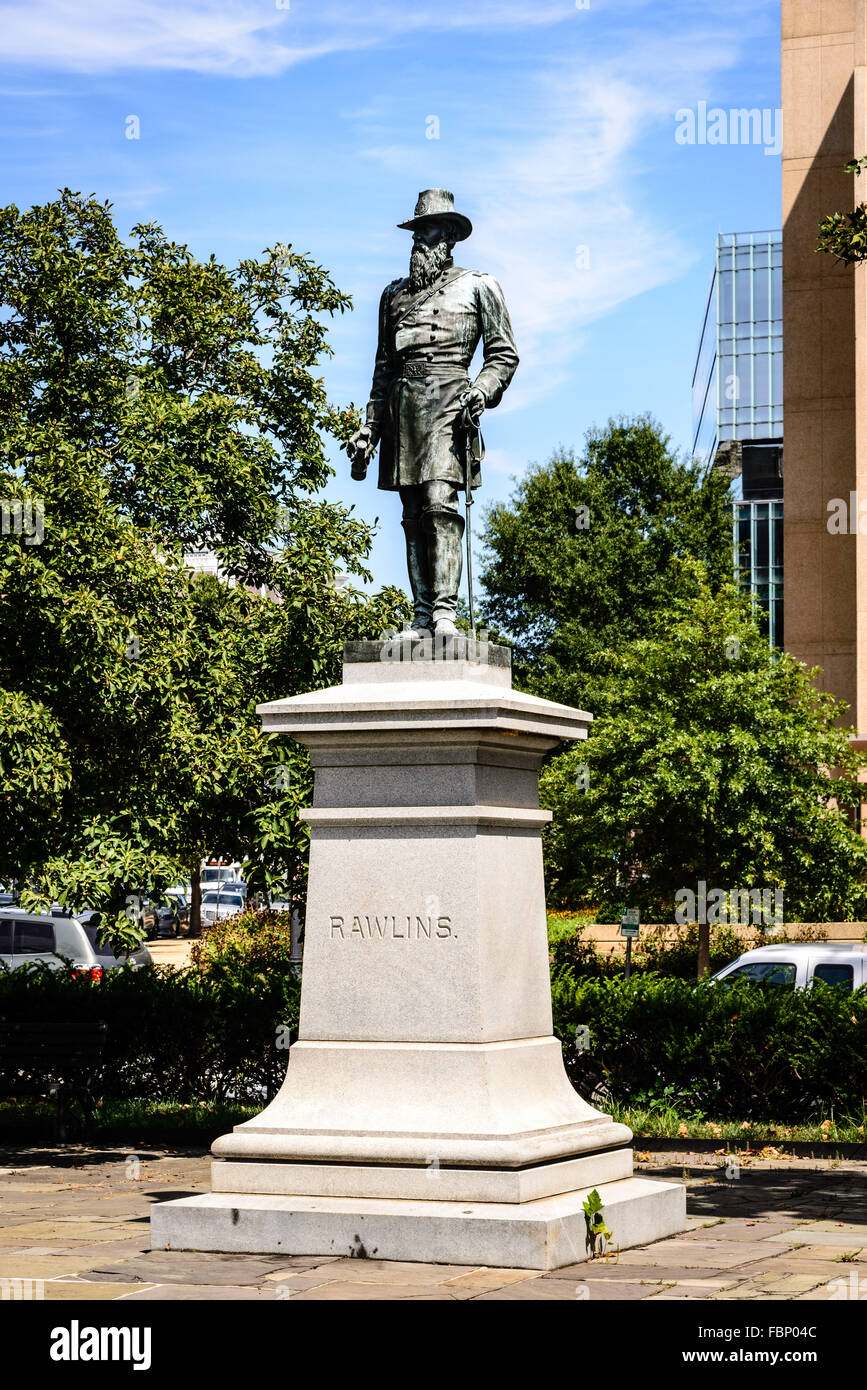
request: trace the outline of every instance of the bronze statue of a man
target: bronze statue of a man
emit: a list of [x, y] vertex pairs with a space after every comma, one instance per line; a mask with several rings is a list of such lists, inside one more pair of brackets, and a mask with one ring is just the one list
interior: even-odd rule
[[[481, 484], [479, 420], [484, 409], [497, 406], [519, 363], [510, 322], [500, 286], [492, 276], [453, 265], [453, 246], [473, 231], [469, 219], [455, 210], [453, 195], [440, 188], [420, 193], [413, 218], [399, 226], [414, 232], [409, 276], [389, 283], [380, 301], [378, 346], [366, 422], [348, 443], [352, 478], [364, 480], [370, 458], [380, 444], [378, 488], [399, 492], [402, 504], [409, 579], [414, 603], [412, 630], [454, 635], [456, 604], [461, 575], [464, 522], [458, 507], [458, 492]], [[472, 384], [467, 373], [480, 340], [483, 348], [483, 366]]]

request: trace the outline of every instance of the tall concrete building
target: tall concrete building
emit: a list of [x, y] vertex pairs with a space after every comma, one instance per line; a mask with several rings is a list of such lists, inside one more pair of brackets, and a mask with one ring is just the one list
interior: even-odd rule
[[867, 0], [782, 0], [784, 409], [786, 432], [784, 495], [785, 646], [801, 661], [824, 668], [820, 684], [850, 704], [849, 721], [867, 736], [867, 536], [829, 530], [829, 511], [837, 498], [849, 504], [852, 492], [867, 500], [867, 297], [867, 266], [847, 269], [815, 251], [818, 224], [830, 211], [850, 209], [867, 195], [867, 181], [842, 172], [850, 158], [867, 154]]
[[715, 259], [693, 379], [693, 454], [703, 462], [712, 462], [732, 478], [735, 573], [742, 590], [754, 594], [771, 644], [780, 647], [784, 641], [783, 559], [783, 405], [782, 241], [780, 231], [720, 234], [717, 239]]

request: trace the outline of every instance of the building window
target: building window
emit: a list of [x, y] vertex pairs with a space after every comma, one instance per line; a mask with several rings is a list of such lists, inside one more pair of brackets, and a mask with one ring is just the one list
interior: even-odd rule
[[782, 341], [782, 233], [770, 232], [719, 234], [693, 380], [693, 454], [702, 463], [714, 462], [733, 478], [733, 508], [735, 576], [741, 589], [754, 595], [761, 611], [763, 625], [772, 646], [783, 646], [782, 462], [783, 450]]
[[758, 604], [760, 626], [773, 647], [783, 647], [783, 596], [782, 501], [737, 500], [733, 502], [733, 539], [735, 578], [742, 592], [754, 595]]

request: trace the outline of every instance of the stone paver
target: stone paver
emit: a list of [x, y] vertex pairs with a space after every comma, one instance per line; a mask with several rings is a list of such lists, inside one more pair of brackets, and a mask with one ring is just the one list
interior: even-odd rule
[[137, 1171], [127, 1161], [131, 1148], [91, 1150], [73, 1147], [0, 1151], [0, 1280], [38, 1279], [44, 1297], [51, 1300], [196, 1301], [653, 1301], [822, 1300], [867, 1294], [867, 1161], [743, 1157], [738, 1179], [726, 1178], [727, 1154], [650, 1154], [637, 1169], [688, 1182], [688, 1229], [672, 1239], [550, 1272], [306, 1256], [224, 1254], [149, 1250], [148, 1213], [153, 1202], [209, 1190], [209, 1155], [140, 1149]]
[[649, 1246], [635, 1253], [642, 1256], [645, 1262], [627, 1262], [624, 1251], [616, 1261], [584, 1263], [564, 1267], [551, 1273], [560, 1278], [568, 1277], [578, 1280], [590, 1278], [599, 1282], [637, 1281], [657, 1284], [687, 1279], [720, 1279], [724, 1281], [732, 1279], [727, 1270], [719, 1268], [666, 1262], [651, 1263], [655, 1247]]
[[[98, 1256], [89, 1263], [94, 1276], [105, 1281], [138, 1278], [151, 1282], [170, 1283], [189, 1283], [191, 1270], [189, 1255], [182, 1252], [157, 1251], [123, 1261], [102, 1263]], [[285, 1256], [225, 1255], [214, 1253], [203, 1253], [196, 1256], [195, 1270], [196, 1282], [202, 1284], [259, 1283], [276, 1269], [285, 1266]]]
[[[422, 1285], [443, 1284], [456, 1277], [467, 1273], [467, 1266], [414, 1263], [368, 1259], [363, 1260], [339, 1258], [318, 1269], [307, 1270], [308, 1275], [321, 1274], [323, 1279], [378, 1284]], [[532, 1271], [521, 1271], [522, 1277], [532, 1277]]]
[[322, 1284], [318, 1287], [291, 1293], [291, 1301], [408, 1301], [419, 1300], [456, 1301], [457, 1296], [436, 1285], [372, 1283], [336, 1280]]
[[95, 1222], [78, 1222], [74, 1220], [57, 1221], [38, 1221], [5, 1228], [0, 1234], [0, 1254], [11, 1248], [57, 1242], [67, 1245], [77, 1240], [80, 1244], [89, 1243], [114, 1242], [127, 1236], [133, 1239], [140, 1234], [142, 1227], [131, 1223]]
[[44, 1283], [44, 1296], [46, 1301], [113, 1301], [123, 1297], [138, 1297], [150, 1287], [137, 1282], [122, 1285], [91, 1282], [52, 1280]]
[[20, 1251], [0, 1256], [0, 1279], [30, 1278], [49, 1279], [64, 1276], [75, 1276], [89, 1269], [87, 1261], [77, 1257], [66, 1257], [59, 1255], [34, 1255]]
[[225, 1285], [203, 1284], [199, 1285], [188, 1283], [168, 1286], [158, 1285], [151, 1287], [140, 1284], [133, 1287], [124, 1297], [123, 1302], [164, 1301], [168, 1298], [174, 1301], [273, 1301], [276, 1297], [272, 1289], [246, 1285]]
[[[147, 1255], [151, 1244], [146, 1230], [143, 1238], [129, 1239], [94, 1243], [70, 1244], [57, 1243], [27, 1247], [14, 1253], [19, 1254], [48, 1255], [54, 1257], [61, 1256], [75, 1259], [85, 1268], [90, 1268], [97, 1262], [131, 1259], [138, 1255]], [[0, 1259], [10, 1256], [8, 1250], [0, 1250]]]
[[826, 1276], [805, 1274], [780, 1273], [765, 1274], [753, 1279], [748, 1279], [718, 1295], [719, 1301], [777, 1299], [781, 1300], [794, 1298], [814, 1290], [824, 1283]]
[[522, 1282], [532, 1277], [541, 1277], [541, 1272], [528, 1272], [524, 1270], [494, 1269], [484, 1267], [476, 1269], [463, 1269], [461, 1273], [444, 1281], [443, 1287], [453, 1293], [468, 1297], [487, 1292], [494, 1288], [502, 1288], [514, 1283]]
[[[670, 1265], [692, 1269], [710, 1268], [723, 1269], [738, 1267], [768, 1254], [768, 1245], [760, 1241], [725, 1241], [715, 1237], [704, 1241], [683, 1239], [674, 1237], [649, 1246], [631, 1249], [621, 1253], [620, 1260], [621, 1265], [650, 1264], [664, 1268]], [[782, 1250], [790, 1248], [780, 1245], [775, 1248]]]
[[838, 1261], [842, 1263], [856, 1263], [865, 1252], [858, 1252], [857, 1247], [840, 1245], [823, 1245], [807, 1244], [790, 1249], [786, 1258], [800, 1263], [805, 1261], [818, 1262]]
[[559, 1277], [561, 1271], [554, 1271], [535, 1281], [526, 1281], [488, 1292], [480, 1296], [479, 1301], [567, 1300], [572, 1301], [633, 1301], [647, 1299], [658, 1287], [635, 1282], [622, 1281], [615, 1284], [609, 1281], [593, 1285], [587, 1280], [565, 1280]]
[[769, 1240], [775, 1243], [779, 1241], [792, 1245], [831, 1248], [843, 1248], [856, 1251], [867, 1247], [867, 1232], [860, 1226], [848, 1226], [840, 1222], [834, 1229], [820, 1228], [811, 1225], [790, 1229], [778, 1235], [770, 1236]]
[[269, 1281], [273, 1280], [276, 1287], [281, 1288], [285, 1291], [277, 1296], [284, 1297], [292, 1296], [296, 1293], [320, 1287], [327, 1283], [337, 1281], [331, 1281], [323, 1274], [306, 1275], [302, 1273], [296, 1275], [284, 1272], [278, 1280], [273, 1276], [268, 1276], [262, 1286], [266, 1289], [269, 1285]]

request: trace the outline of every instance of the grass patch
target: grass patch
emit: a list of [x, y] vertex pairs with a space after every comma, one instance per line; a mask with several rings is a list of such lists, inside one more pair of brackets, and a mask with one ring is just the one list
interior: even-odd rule
[[[773, 1148], [779, 1141], [813, 1143], [866, 1143], [867, 1115], [805, 1124], [723, 1121], [684, 1116], [671, 1107], [622, 1106], [608, 1102], [603, 1109], [632, 1130], [637, 1144], [652, 1139], [712, 1140], [727, 1146]], [[262, 1106], [220, 1104], [205, 1100], [186, 1104], [107, 1099], [97, 1105], [90, 1142], [148, 1146], [171, 1144], [208, 1147], [214, 1139], [261, 1112]], [[0, 1100], [0, 1143], [52, 1143], [55, 1139], [55, 1108], [50, 1101], [28, 1098], [20, 1100]], [[73, 1129], [69, 1136], [73, 1142], [79, 1137]]]
[[597, 912], [592, 908], [565, 911], [547, 911], [547, 925], [549, 945], [553, 945], [557, 940], [574, 935], [576, 931], [589, 925], [596, 925]]
[[[188, 1104], [167, 1102], [157, 1103], [135, 1100], [107, 1099], [96, 1104], [94, 1124], [89, 1136], [90, 1142], [153, 1145], [166, 1143], [208, 1147], [216, 1138], [260, 1112], [262, 1106], [222, 1104], [201, 1100]], [[52, 1101], [25, 1098], [18, 1100], [0, 1100], [0, 1143], [53, 1143], [56, 1138], [56, 1109]], [[73, 1123], [68, 1137], [73, 1142], [80, 1137], [79, 1124]], [[76, 1120], [81, 1112], [75, 1107]]]
[[632, 1130], [637, 1144], [643, 1139], [688, 1139], [714, 1140], [724, 1144], [753, 1147], [774, 1147], [778, 1141], [813, 1143], [821, 1142], [858, 1143], [864, 1144], [867, 1115], [797, 1124], [756, 1121], [715, 1120], [684, 1116], [670, 1107], [629, 1107], [614, 1103], [603, 1106], [615, 1121], [628, 1125]]

